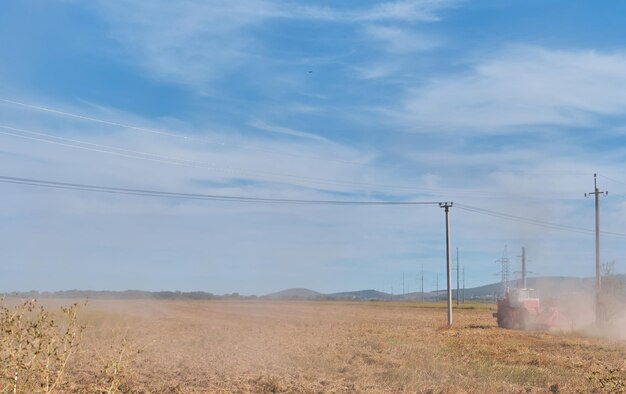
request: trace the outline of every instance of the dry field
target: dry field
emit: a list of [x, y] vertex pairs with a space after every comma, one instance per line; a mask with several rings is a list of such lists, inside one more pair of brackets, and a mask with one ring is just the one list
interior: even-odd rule
[[[112, 301], [94, 300], [80, 310], [81, 321], [87, 325], [81, 350], [67, 371], [72, 380], [87, 381], [96, 373], [97, 361], [116, 354], [111, 344], [119, 344], [124, 337], [128, 342], [123, 357], [129, 361], [133, 374], [125, 390], [164, 393], [250, 392], [371, 393], [477, 393], [592, 392], [619, 391], [625, 379], [626, 342], [594, 338], [576, 334], [510, 331], [497, 328], [488, 305], [456, 310], [454, 328], [445, 330], [445, 309], [421, 306], [413, 303], [343, 302], [187, 301]], [[47, 307], [52, 308], [71, 301], [46, 301]], [[132, 351], [139, 348], [143, 350], [137, 354]]]

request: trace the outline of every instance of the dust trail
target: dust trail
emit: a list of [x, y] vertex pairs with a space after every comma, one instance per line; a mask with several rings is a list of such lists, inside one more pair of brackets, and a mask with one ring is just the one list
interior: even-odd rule
[[536, 291], [544, 307], [552, 306], [558, 308], [560, 317], [557, 329], [563, 332], [575, 332], [591, 336], [619, 340], [626, 340], [626, 295], [622, 284], [605, 277], [606, 285], [603, 289], [600, 303], [601, 313], [600, 321], [596, 323], [596, 308], [595, 291], [589, 281], [582, 280], [577, 283], [557, 283], [553, 281], [536, 282]]

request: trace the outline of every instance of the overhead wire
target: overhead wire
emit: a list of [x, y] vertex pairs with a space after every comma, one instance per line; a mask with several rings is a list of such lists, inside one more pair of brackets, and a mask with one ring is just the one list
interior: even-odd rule
[[0, 176], [0, 182], [50, 188], [121, 194], [169, 198], [227, 201], [236, 202], [268, 203], [291, 204], [330, 205], [430, 205], [439, 204], [439, 201], [369, 201], [347, 200], [327, 200], [272, 198], [206, 194], [173, 192], [158, 190], [116, 187], [78, 183], [71, 183], [37, 179], [5, 176]]
[[[320, 178], [274, 173], [262, 171], [228, 167], [218, 167], [208, 162], [158, 155], [151, 153], [90, 142], [12, 127], [4, 125], [0, 125], [2, 129], [14, 131], [15, 133], [0, 131], [0, 134], [77, 149], [81, 149], [99, 153], [114, 155], [122, 157], [196, 168], [261, 175], [276, 182], [276, 177], [288, 178], [294, 181], [304, 181], [319, 185], [350, 186], [375, 188], [379, 190], [389, 190], [427, 194], [434, 196], [473, 195], [481, 194], [486, 197], [493, 197], [497, 192], [491, 191], [469, 190], [438, 190], [395, 185], [383, 185], [359, 182], [335, 181]], [[86, 116], [4, 98], [0, 98], [0, 102], [11, 104], [34, 110], [41, 111], [63, 116], [165, 136], [190, 140], [216, 143], [207, 139], [147, 128], [129, 124]], [[484, 210], [479, 208], [458, 205], [460, 209], [513, 220], [517, 219], [533, 224], [554, 228], [566, 229], [570, 231], [588, 232], [592, 230], [571, 226], [566, 226]], [[612, 178], [598, 174], [614, 182], [626, 185], [626, 184]], [[29, 135], [22, 135], [16, 133], [24, 133]], [[621, 236], [625, 234], [612, 233]], [[602, 232], [608, 234], [611, 232]]]
[[[135, 131], [181, 139], [188, 141], [200, 142], [224, 146], [229, 145], [221, 141], [217, 141], [206, 138], [191, 136], [183, 134], [143, 127], [130, 124], [112, 121], [68, 112], [55, 109], [4, 98], [0, 98], [0, 102], [14, 105], [29, 109], [53, 114], [66, 117], [108, 125], [128, 129]], [[256, 147], [252, 147], [253, 150], [285, 156], [306, 158], [348, 164], [358, 164], [358, 162], [349, 160], [337, 159], [312, 155], [307, 155], [297, 154], [269, 149]]]
[[344, 181], [337, 181], [321, 178], [265, 171], [244, 169], [235, 167], [217, 166], [209, 162], [158, 155], [152, 153], [85, 141], [73, 138], [68, 138], [38, 131], [28, 130], [0, 124], [0, 128], [9, 131], [0, 131], [0, 134], [30, 140], [66, 147], [122, 157], [195, 168], [217, 171], [224, 171], [238, 175], [245, 174], [257, 176], [263, 178], [286, 183], [298, 181], [318, 185], [347, 186], [356, 187], [362, 190], [378, 190], [407, 193], [427, 194], [437, 196], [470, 195], [493, 196], [493, 192], [473, 190], [440, 190], [397, 185], [385, 185], [362, 182]]
[[[320, 205], [370, 205], [388, 206], [417, 205], [440, 205], [441, 201], [388, 201], [344, 200], [302, 199], [273, 198], [191, 193], [174, 192], [159, 190], [115, 187], [80, 183], [73, 183], [18, 177], [0, 176], [0, 183], [16, 184], [49, 188], [115, 194], [119, 194], [152, 197], [199, 200], [205, 200], [248, 203], [279, 204]], [[455, 202], [454, 207], [461, 210], [512, 221], [520, 222], [552, 229], [587, 234], [593, 233], [594, 230], [581, 227], [566, 225], [494, 211]], [[624, 238], [626, 234], [608, 231], [602, 231], [602, 235]]]
[[[295, 181], [303, 181], [319, 185], [346, 186], [357, 187], [361, 190], [374, 190], [392, 192], [425, 194], [446, 197], [473, 195], [491, 198], [508, 194], [491, 190], [466, 189], [462, 190], [454, 189], [441, 190], [398, 185], [387, 185], [364, 182], [344, 181], [338, 181], [320, 178], [239, 168], [218, 166], [212, 163], [158, 155], [146, 152], [135, 151], [122, 148], [61, 137], [50, 134], [22, 129], [4, 125], [0, 125], [1, 128], [33, 135], [43, 136], [66, 142], [65, 144], [36, 138], [28, 138], [12, 133], [0, 132], [1, 134], [73, 148], [137, 159], [175, 165], [238, 173], [257, 174], [276, 181], [276, 178], [286, 178]], [[188, 141], [194, 141], [212, 143], [217, 142], [207, 139], [164, 131], [72, 113], [55, 109], [0, 97], [0, 102], [6, 103], [30, 109], [83, 120], [164, 136], [178, 138]], [[267, 151], [271, 153], [284, 154], [288, 156], [301, 157], [325, 160], [328, 158], [305, 156], [281, 152]], [[76, 146], [77, 143], [98, 148], [96, 149]], [[355, 162], [338, 160], [346, 163], [359, 164]], [[118, 152], [107, 152], [102, 149], [114, 150]], [[220, 142], [219, 145], [227, 145]], [[278, 181], [288, 183], [283, 180]]]
[[[506, 220], [515, 221], [538, 226], [559, 230], [588, 234], [594, 232], [595, 230], [576, 226], [566, 225], [530, 218], [490, 210], [463, 204], [455, 203], [455, 207], [462, 210], [479, 214], [495, 217]], [[601, 231], [601, 234], [617, 237], [626, 237], [626, 233], [622, 233], [607, 231]]]
[[626, 182], [620, 181], [611, 177], [605, 176], [607, 175], [600, 174], [598, 173], [597, 175], [608, 180], [616, 183], [622, 185], [626, 186]]
[[[122, 148], [61, 137], [39, 132], [35, 132], [3, 125], [0, 125], [0, 128], [13, 131], [15, 132], [0, 131], [0, 134], [30, 140], [67, 147], [123, 157], [188, 167], [230, 172], [238, 175], [245, 174], [258, 176], [275, 181], [279, 179], [279, 182], [289, 182], [279, 178], [287, 178], [293, 183], [295, 181], [303, 181], [314, 184], [321, 185], [347, 186], [358, 187], [369, 187], [378, 190], [389, 190], [406, 189], [405, 192], [428, 193], [432, 192], [428, 190], [402, 186], [381, 185], [348, 181], [344, 182], [334, 181], [320, 178], [268, 172], [267, 171], [251, 170], [221, 166], [219, 167], [207, 162], [163, 156], [145, 152], [130, 150]], [[14, 132], [29, 134], [31, 135], [22, 135]], [[38, 138], [42, 136], [53, 139]], [[38, 136], [33, 138], [32, 134]]]

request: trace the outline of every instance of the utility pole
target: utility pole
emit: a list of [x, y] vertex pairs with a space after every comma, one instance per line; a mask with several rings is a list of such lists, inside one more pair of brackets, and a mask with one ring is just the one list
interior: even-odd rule
[[594, 192], [589, 193], [585, 193], [585, 197], [588, 197], [593, 194], [595, 198], [595, 271], [596, 275], [595, 282], [595, 298], [596, 320], [596, 324], [599, 325], [602, 321], [602, 315], [603, 313], [601, 305], [601, 281], [600, 258], [600, 221], [599, 214], [600, 216], [599, 195], [608, 195], [608, 191], [599, 191], [597, 184], [597, 174], [594, 173]]
[[463, 267], [463, 283], [462, 298], [462, 302], [464, 305], [465, 301], [465, 267]]
[[402, 283], [403, 299], [404, 299], [406, 293], [405, 292], [405, 274], [403, 271], [402, 276]]
[[522, 263], [522, 288], [526, 289], [527, 288], [526, 273], [526, 260], [525, 247], [522, 247], [522, 253], [521, 257]]
[[453, 206], [453, 202], [443, 202], [438, 205], [445, 210], [446, 236], [446, 260], [447, 282], [447, 307], [448, 327], [452, 327], [452, 295], [451, 270], [450, 247], [450, 233], [449, 212], [449, 208]]
[[423, 305], [424, 301], [424, 287], [423, 289], [424, 282], [424, 278], [423, 263], [421, 266], [421, 284], [420, 288], [421, 296], [421, 302]]
[[438, 301], [439, 283], [438, 279], [439, 277], [439, 273], [437, 273], [436, 280], [436, 294], [435, 301]]
[[459, 250], [457, 246], [456, 251], [456, 259], [457, 283], [456, 302], [457, 305], [461, 304], [460, 303], [460, 279], [459, 260]]
[[518, 288], [522, 288], [524, 289], [528, 288], [527, 278], [529, 273], [530, 273], [527, 269], [526, 247], [522, 247], [522, 253], [520, 256], [516, 256], [521, 259], [521, 271], [515, 271], [515, 274], [520, 274], [520, 278], [516, 281], [517, 285]]

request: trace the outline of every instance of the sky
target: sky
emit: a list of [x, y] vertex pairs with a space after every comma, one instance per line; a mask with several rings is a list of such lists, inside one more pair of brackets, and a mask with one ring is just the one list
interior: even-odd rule
[[[497, 282], [506, 245], [512, 279], [518, 274], [520, 249], [525, 246], [532, 277], [554, 275], [587, 277], [594, 276], [594, 200], [583, 195], [594, 191], [594, 172], [600, 191], [610, 192], [601, 199], [601, 262], [614, 262], [614, 272], [626, 273], [626, 172], [626, 26], [623, 22], [626, 3], [618, 1], [595, 2], [526, 0], [271, 1], [267, 0], [45, 1], [3, 2], [0, 6], [0, 176], [168, 192], [283, 199], [397, 202], [402, 201], [453, 202], [450, 214], [452, 256], [455, 264], [457, 247], [467, 287]], [[0, 291], [91, 289], [196, 290], [217, 293], [264, 294], [295, 286], [326, 292], [372, 289], [389, 292], [416, 291], [423, 271], [425, 291], [445, 287], [445, 211], [436, 205], [302, 205], [180, 199], [59, 189], [12, 183], [0, 180]]]

